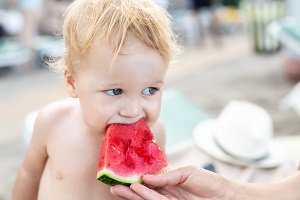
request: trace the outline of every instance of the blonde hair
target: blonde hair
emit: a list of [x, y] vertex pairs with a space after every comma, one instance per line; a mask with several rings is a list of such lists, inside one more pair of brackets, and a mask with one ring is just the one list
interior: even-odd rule
[[96, 38], [100, 37], [106, 40], [111, 47], [115, 56], [118, 54], [124, 42], [126, 35], [129, 31], [135, 34], [144, 44], [157, 50], [166, 62], [170, 62], [179, 51], [179, 46], [171, 25], [171, 17], [164, 9], [160, 7], [152, 0], [76, 0], [68, 6], [65, 13], [65, 17], [63, 27], [63, 34], [65, 46], [65, 50], [64, 55], [57, 66], [61, 69], [67, 68], [72, 73], [74, 73], [74, 68], [88, 52], [92, 44]]

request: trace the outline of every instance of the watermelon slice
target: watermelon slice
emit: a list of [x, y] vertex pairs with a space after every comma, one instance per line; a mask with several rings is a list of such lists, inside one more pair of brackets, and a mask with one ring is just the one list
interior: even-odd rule
[[140, 119], [139, 121], [133, 124], [112, 124], [108, 126], [102, 145], [98, 168], [97, 179], [108, 185], [115, 185], [120, 184], [128, 186], [133, 183], [142, 183], [141, 176], [145, 174], [153, 174], [158, 172], [167, 166], [167, 158], [153, 139], [153, 135], [149, 129], [144, 119]]

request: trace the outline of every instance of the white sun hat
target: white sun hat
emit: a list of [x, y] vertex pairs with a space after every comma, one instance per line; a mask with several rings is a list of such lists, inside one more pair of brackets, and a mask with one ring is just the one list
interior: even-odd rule
[[271, 116], [262, 108], [257, 105], [250, 102], [236, 100], [231, 102], [226, 106], [217, 119], [212, 119], [201, 122], [194, 128], [193, 137], [195, 144], [202, 150], [209, 155], [219, 160], [233, 164], [244, 166], [254, 166], [260, 168], [272, 168], [281, 164], [285, 158], [285, 152], [283, 148], [273, 140], [273, 124]]

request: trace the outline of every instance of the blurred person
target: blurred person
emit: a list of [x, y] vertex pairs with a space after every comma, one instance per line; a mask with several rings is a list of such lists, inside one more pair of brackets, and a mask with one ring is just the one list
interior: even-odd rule
[[192, 16], [194, 20], [195, 24], [195, 30], [197, 35], [195, 37], [196, 43], [201, 44], [199, 45], [205, 44], [206, 41], [210, 36], [213, 42], [213, 43], [218, 45], [221, 44], [220, 37], [220, 29], [217, 16], [216, 17], [215, 8], [215, 2], [212, 0], [190, 0], [190, 4], [192, 11]]
[[52, 199], [89, 199], [120, 199], [110, 194], [110, 187], [96, 180], [99, 154], [107, 126], [113, 123], [132, 124], [143, 118], [154, 133], [159, 146], [164, 147], [164, 126], [157, 121], [159, 116], [164, 78], [170, 61], [178, 49], [167, 12], [150, 0], [76, 0], [66, 8], [63, 31], [65, 46], [65, 56], [56, 63], [58, 68], [64, 71], [65, 83], [71, 98], [52, 103], [43, 108], [38, 114], [30, 144], [27, 151], [25, 159], [16, 179], [13, 194], [13, 200]]
[[17, 4], [23, 15], [24, 20], [24, 24], [23, 29], [20, 34], [19, 36], [21, 44], [29, 51], [29, 59], [24, 63], [20, 64], [21, 71], [24, 71], [32, 69], [36, 66], [36, 58], [37, 58], [35, 46], [35, 42], [39, 33], [39, 26], [44, 7], [44, 0], [16, 0]]
[[244, 183], [234, 181], [223, 177], [215, 173], [202, 169], [190, 166], [181, 168], [159, 175], [145, 175], [143, 178], [144, 183], [150, 187], [139, 184], [133, 184], [129, 187], [119, 186], [115, 186], [110, 189], [112, 193], [125, 199], [136, 200], [177, 200], [187, 199], [192, 200], [220, 200], [218, 199], [227, 200], [271, 200], [300, 200], [300, 194], [299, 190], [300, 186], [300, 173], [299, 171], [293, 175], [280, 181], [266, 184]]
[[25, 23], [24, 28], [20, 37], [21, 40], [24, 45], [29, 48], [33, 48], [33, 43], [36, 38], [38, 34], [38, 26], [40, 21], [39, 21], [44, 8], [44, 0], [17, 0], [19, 7], [22, 12], [24, 16]]
[[51, 36], [55, 36], [59, 34], [60, 27], [62, 26], [63, 22], [63, 14], [65, 9], [70, 2], [71, 4], [71, 0], [53, 0], [49, 1], [45, 1], [44, 6], [45, 6], [44, 13], [42, 13], [40, 22], [39, 29], [41, 35]]
[[[285, 46], [286, 58], [284, 59], [283, 66], [283, 71], [287, 79], [293, 82], [299, 82], [300, 80], [300, 64], [299, 51], [294, 50], [293, 45], [290, 45], [289, 44], [288, 39], [285, 39], [286, 37], [282, 37], [281, 41]], [[299, 35], [298, 28], [298, 24], [300, 17], [299, 6], [300, 8], [300, 1], [298, 0], [287, 0], [285, 6], [286, 4], [286, 14], [289, 18], [285, 21], [289, 22], [286, 24], [293, 24], [293, 20], [296, 25], [295, 26], [295, 31], [293, 31], [293, 29], [287, 31], [287, 38], [288, 38], [289, 34], [293, 36], [291, 37], [298, 36], [296, 37], [297, 39]], [[284, 24], [284, 20], [282, 20], [281, 24]], [[291, 44], [293, 44], [296, 42], [291, 42]]]

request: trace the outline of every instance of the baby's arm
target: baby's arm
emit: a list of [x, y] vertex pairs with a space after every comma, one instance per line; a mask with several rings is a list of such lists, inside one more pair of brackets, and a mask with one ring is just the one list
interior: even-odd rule
[[37, 199], [39, 185], [41, 177], [47, 158], [46, 142], [47, 130], [49, 130], [49, 127], [47, 127], [45, 118], [46, 114], [41, 111], [38, 116], [36, 120], [34, 129], [32, 139], [28, 148], [24, 162], [20, 169], [16, 180], [14, 189], [13, 194], [13, 200], [33, 200]]

